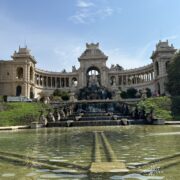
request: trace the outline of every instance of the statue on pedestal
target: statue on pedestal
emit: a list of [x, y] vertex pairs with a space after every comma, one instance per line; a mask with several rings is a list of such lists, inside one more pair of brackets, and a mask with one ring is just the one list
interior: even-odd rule
[[60, 110], [60, 116], [63, 118], [65, 118], [65, 113], [62, 107]]
[[144, 99], [148, 98], [147, 97], [147, 91], [148, 90], [144, 89], [143, 88], [141, 98]]
[[98, 80], [97, 75], [91, 75], [89, 78], [88, 87], [93, 87], [94, 86], [99, 87], [100, 85]]
[[48, 123], [49, 122], [55, 122], [55, 119], [53, 113], [52, 114], [51, 110], [50, 108], [47, 116]]
[[58, 109], [55, 109], [54, 114], [53, 113], [55, 120], [56, 121], [60, 121], [61, 117], [60, 116], [60, 112], [59, 114]]
[[43, 125], [44, 126], [46, 126], [48, 121], [47, 120], [47, 119], [44, 114], [42, 110], [41, 113], [39, 117], [39, 123]]

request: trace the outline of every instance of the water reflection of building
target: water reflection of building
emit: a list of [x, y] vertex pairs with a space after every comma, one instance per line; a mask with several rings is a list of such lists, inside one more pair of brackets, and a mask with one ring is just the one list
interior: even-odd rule
[[36, 68], [36, 61], [27, 48], [19, 48], [18, 52], [15, 51], [12, 57], [12, 60], [5, 61], [3, 60], [0, 61], [0, 95], [10, 95], [17, 96], [21, 95], [31, 97], [37, 97], [41, 91], [50, 94], [52, 94], [55, 89], [61, 89], [67, 91], [76, 92], [80, 89], [87, 87], [101, 87], [104, 94], [105, 90], [111, 91], [119, 89], [124, 90], [133, 87], [139, 90], [146, 88], [150, 88], [152, 92], [157, 92], [160, 94], [166, 94], [165, 85], [166, 80], [167, 76], [167, 67], [173, 56], [176, 51], [172, 45], [170, 46], [167, 41], [163, 42], [159, 41], [154, 52], [153, 52], [151, 57], [152, 63], [146, 66], [141, 67], [133, 69], [125, 70], [119, 65], [112, 65], [110, 68], [106, 66], [106, 62], [108, 58], [99, 48], [99, 44], [86, 44], [86, 49], [78, 59], [80, 63], [80, 67], [77, 70], [74, 65], [71, 72], [54, 72], [41, 70]]

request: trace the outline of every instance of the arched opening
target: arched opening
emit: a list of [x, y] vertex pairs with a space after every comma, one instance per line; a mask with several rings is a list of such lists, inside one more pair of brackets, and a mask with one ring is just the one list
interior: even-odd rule
[[73, 87], [77, 87], [78, 83], [77, 78], [73, 77], [72, 80], [72, 85]]
[[90, 87], [95, 86], [99, 87], [100, 85], [100, 72], [98, 68], [96, 67], [90, 67], [87, 71], [87, 86]]
[[22, 92], [22, 87], [21, 86], [17, 86], [16, 89], [16, 96], [20, 96]]
[[30, 67], [30, 79], [32, 82], [33, 78], [33, 69], [34, 68]]
[[30, 98], [33, 99], [34, 97], [33, 87], [31, 87], [30, 90]]
[[158, 77], [159, 73], [159, 66], [158, 62], [155, 63], [156, 74]]
[[110, 85], [116, 85], [116, 81], [115, 76], [111, 76], [110, 81]]
[[23, 68], [22, 67], [18, 67], [17, 70], [16, 74], [17, 72], [17, 77], [18, 79], [22, 79], [23, 77]]

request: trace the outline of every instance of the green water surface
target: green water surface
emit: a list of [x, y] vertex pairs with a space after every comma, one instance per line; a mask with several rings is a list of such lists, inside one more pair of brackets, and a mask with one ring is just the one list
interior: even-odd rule
[[[153, 170], [153, 167], [147, 170], [150, 171], [145, 174], [135, 173], [130, 171], [129, 173], [123, 175], [120, 173], [110, 173], [92, 174], [88, 171], [94, 158], [94, 132], [104, 132], [111, 146], [117, 157], [117, 161], [124, 162], [126, 166], [133, 169], [135, 165], [148, 162], [159, 158], [180, 153], [180, 145], [179, 141], [180, 137], [180, 126], [112, 126], [108, 127], [91, 127], [69, 128], [48, 128], [32, 130], [4, 131], [0, 133], [0, 155], [4, 156], [4, 152], [11, 155], [18, 155], [22, 156], [25, 163], [19, 163], [15, 161], [0, 157], [0, 179], [26, 180], [61, 179], [122, 179], [131, 180], [135, 179], [142, 180], [156, 179], [175, 180], [180, 180], [180, 166], [179, 162], [164, 169]], [[33, 158], [33, 160], [58, 165], [58, 168], [43, 168], [39, 165], [34, 165], [29, 163], [29, 157]]]

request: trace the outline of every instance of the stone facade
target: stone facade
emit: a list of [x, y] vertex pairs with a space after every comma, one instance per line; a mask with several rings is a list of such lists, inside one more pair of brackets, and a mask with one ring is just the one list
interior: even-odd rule
[[36, 61], [27, 48], [19, 48], [18, 52], [15, 51], [12, 56], [12, 60], [0, 60], [0, 95], [19, 96], [26, 96], [30, 98], [34, 97], [37, 98], [41, 92], [51, 95], [55, 89], [60, 89], [65, 91], [76, 92], [80, 89], [87, 87], [93, 84], [104, 87], [110, 90], [119, 90], [117, 89], [125, 90], [131, 87], [133, 87], [139, 90], [142, 90], [146, 88], [150, 88], [153, 93], [166, 94], [165, 86], [164, 85], [166, 81], [167, 77], [166, 69], [173, 56], [176, 51], [173, 46], [169, 46], [168, 41], [164, 42], [159, 41], [159, 42], [156, 46], [155, 52], [154, 50], [151, 57], [152, 63], [146, 66], [134, 69], [124, 70], [121, 66], [117, 65], [112, 65], [110, 68], [106, 66], [106, 62], [108, 58], [99, 48], [99, 44], [86, 44], [86, 49], [78, 59], [80, 63], [80, 67], [77, 70], [74, 65], [71, 72], [53, 72], [41, 70], [36, 68]]

